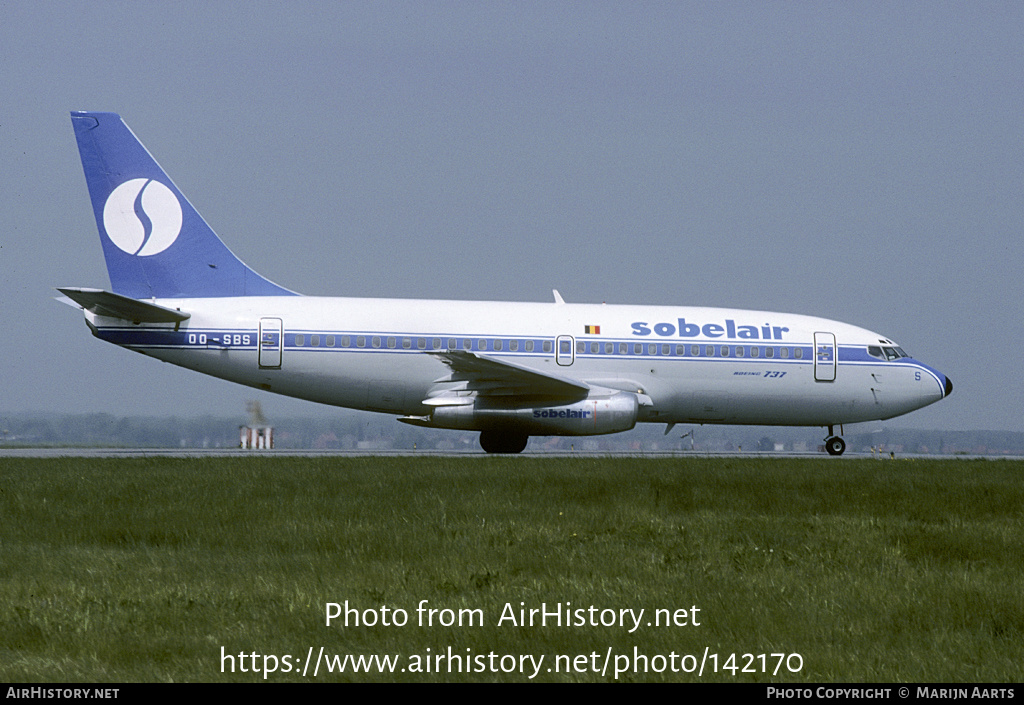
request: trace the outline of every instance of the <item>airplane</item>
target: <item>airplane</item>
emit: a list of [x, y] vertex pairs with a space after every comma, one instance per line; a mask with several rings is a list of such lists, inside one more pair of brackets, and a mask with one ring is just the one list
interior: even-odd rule
[[397, 415], [399, 421], [423, 427], [477, 431], [485, 453], [520, 453], [531, 436], [586, 436], [624, 432], [641, 423], [666, 424], [666, 435], [677, 423], [828, 427], [825, 448], [831, 456], [844, 453], [843, 424], [889, 419], [939, 401], [953, 392], [950, 378], [912, 357], [890, 338], [846, 323], [804, 315], [720, 308], [566, 303], [556, 289], [549, 303], [312, 297], [301, 295], [259, 275], [231, 253], [117, 113], [74, 111], [71, 117], [112, 288], [58, 287], [64, 302], [82, 309], [91, 334], [100, 339], [161, 360], [250, 387], [330, 405]]

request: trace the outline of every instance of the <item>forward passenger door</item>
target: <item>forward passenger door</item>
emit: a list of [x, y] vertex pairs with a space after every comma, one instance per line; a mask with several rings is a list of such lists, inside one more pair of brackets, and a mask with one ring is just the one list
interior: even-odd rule
[[830, 382], [836, 380], [837, 362], [837, 350], [835, 334], [826, 332], [814, 332], [814, 377], [816, 381]]

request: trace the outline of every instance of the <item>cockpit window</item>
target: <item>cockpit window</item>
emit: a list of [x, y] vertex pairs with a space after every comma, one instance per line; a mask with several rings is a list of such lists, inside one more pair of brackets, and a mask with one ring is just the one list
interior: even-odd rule
[[890, 361], [909, 356], [901, 347], [890, 347], [868, 346], [867, 350], [868, 354], [882, 360]]

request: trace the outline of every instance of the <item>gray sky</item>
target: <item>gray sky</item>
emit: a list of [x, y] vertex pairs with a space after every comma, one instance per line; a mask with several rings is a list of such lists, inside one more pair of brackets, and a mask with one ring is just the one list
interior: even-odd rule
[[307, 294], [547, 301], [556, 287], [568, 301], [726, 306], [806, 313], [845, 321], [885, 334], [954, 380], [954, 396], [897, 422], [911, 428], [1024, 430], [1022, 382], [1011, 352], [1024, 349], [1024, 133], [1024, 7], [1023, 3], [685, 3], [4, 2], [0, 0], [0, 297], [5, 333], [0, 339], [0, 412], [48, 411], [154, 415], [244, 412], [245, 399], [261, 398], [268, 414], [331, 413], [328, 408], [258, 393], [149, 359], [93, 339], [78, 313], [53, 301], [55, 286], [109, 287], [68, 111], [111, 110], [121, 115], [233, 251], [269, 279]]

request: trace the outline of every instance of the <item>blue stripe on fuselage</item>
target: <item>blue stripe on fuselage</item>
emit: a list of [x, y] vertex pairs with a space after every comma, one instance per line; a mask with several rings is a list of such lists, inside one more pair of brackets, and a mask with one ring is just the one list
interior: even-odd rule
[[[512, 357], [552, 357], [556, 340], [552, 337], [499, 337], [483, 335], [423, 334], [404, 334], [397, 332], [363, 331], [316, 331], [308, 329], [284, 333], [284, 347], [289, 353], [302, 352], [319, 353], [348, 352], [420, 353], [448, 349], [447, 343], [454, 338], [457, 348]], [[790, 365], [813, 364], [811, 344], [755, 345], [705, 341], [669, 342], [640, 341], [618, 338], [595, 338], [589, 337], [575, 339], [586, 346], [586, 351], [574, 353], [575, 359], [613, 359], [626, 360], [639, 358], [712, 361], [720, 363]], [[135, 349], [218, 349], [257, 350], [257, 329], [191, 328], [176, 331], [170, 328], [105, 327], [97, 329], [97, 337], [117, 345]], [[885, 368], [900, 366], [919, 369], [932, 377], [944, 394], [946, 383], [943, 375], [925, 364], [907, 357], [886, 361], [868, 354], [866, 346], [839, 345], [837, 350], [839, 363]], [[534, 351], [525, 350], [525, 341], [534, 341]], [[326, 346], [327, 336], [335, 337], [335, 346]], [[720, 354], [722, 346], [728, 346], [730, 354], [725, 357]], [[736, 357], [736, 347], [743, 347], [745, 356]], [[358, 337], [364, 337], [365, 346], [354, 345]], [[765, 348], [773, 348], [773, 357], [765, 357]], [[613, 353], [604, 352], [606, 343], [612, 343]], [[551, 351], [542, 350], [543, 342], [551, 343]], [[318, 346], [310, 345], [313, 336], [319, 336]], [[591, 343], [598, 343], [598, 352], [590, 352]], [[303, 336], [303, 345], [296, 345], [296, 335]], [[751, 348], [758, 348], [758, 357], [750, 356]], [[349, 337], [349, 345], [341, 346], [342, 337]], [[801, 359], [793, 356], [797, 349], [803, 350]], [[780, 357], [782, 348], [787, 349], [789, 357]], [[381, 339], [378, 347], [371, 346], [374, 338]], [[389, 337], [395, 340], [395, 347], [388, 347]], [[517, 342], [517, 350], [509, 350], [511, 342]], [[621, 343], [626, 345], [626, 354], [619, 352]], [[693, 345], [698, 347], [698, 355], [691, 355]], [[410, 340], [410, 348], [403, 347], [404, 340]], [[500, 342], [500, 350], [495, 349], [495, 341]], [[710, 346], [715, 354], [706, 354]], [[421, 339], [426, 347], [418, 347]], [[468, 339], [470, 347], [463, 347]]]

